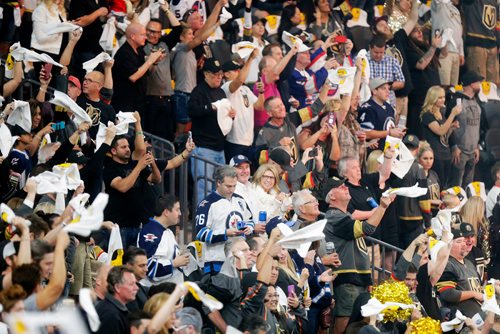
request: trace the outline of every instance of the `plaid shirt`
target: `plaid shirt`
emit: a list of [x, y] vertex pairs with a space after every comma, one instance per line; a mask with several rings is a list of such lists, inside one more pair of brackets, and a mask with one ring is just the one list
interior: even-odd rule
[[[377, 62], [371, 59], [371, 55], [369, 51], [367, 54], [367, 58], [369, 62], [370, 70], [370, 78], [381, 77], [391, 82], [398, 81], [405, 82], [405, 78], [402, 71], [401, 67], [397, 60], [393, 56], [384, 55], [381, 61]], [[395, 93], [391, 89], [389, 99], [391, 105], [395, 106]]]

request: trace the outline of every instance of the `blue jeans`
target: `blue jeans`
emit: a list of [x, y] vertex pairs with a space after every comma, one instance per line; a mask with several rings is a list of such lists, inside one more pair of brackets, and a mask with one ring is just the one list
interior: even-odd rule
[[123, 249], [126, 250], [129, 246], [133, 246], [137, 247], [137, 241], [141, 228], [139, 227], [120, 227], [120, 232], [122, 240]]
[[171, 100], [170, 96], [147, 96], [146, 98], [147, 108], [145, 114], [146, 118], [144, 121], [144, 130], [162, 138], [172, 141], [174, 138], [173, 114]]
[[[191, 158], [191, 171], [193, 179], [196, 183], [196, 195], [195, 199], [197, 204], [216, 187], [209, 179], [212, 179], [215, 168], [214, 164], [209, 164], [199, 160], [195, 162], [193, 158]], [[216, 151], [206, 148], [200, 147], [196, 147], [193, 153], [198, 156], [207, 160], [220, 164], [226, 164], [225, 160], [224, 151]]]
[[183, 124], [187, 123], [191, 120], [190, 119], [187, 113], [189, 99], [191, 94], [180, 91], [174, 91], [173, 100], [174, 100], [175, 108], [175, 119], [177, 123], [183, 123]]

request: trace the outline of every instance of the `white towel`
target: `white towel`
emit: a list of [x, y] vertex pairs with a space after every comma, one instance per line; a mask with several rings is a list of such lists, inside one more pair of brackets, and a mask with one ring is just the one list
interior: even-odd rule
[[62, 68], [64, 66], [59, 63], [55, 61], [49, 56], [46, 54], [40, 54], [34, 51], [21, 47], [19, 43], [15, 43], [15, 44], [11, 46], [10, 51], [11, 49], [11, 55], [16, 61], [20, 61], [39, 62], [49, 63]]
[[230, 108], [231, 110], [232, 106], [230, 102], [227, 98], [225, 98], [212, 103], [212, 105], [216, 107], [217, 111], [217, 118], [218, 124], [224, 136], [228, 134], [231, 131], [233, 123], [233, 119], [229, 116]]
[[30, 108], [29, 103], [25, 101], [15, 100], [13, 110], [9, 116], [6, 122], [11, 125], [19, 125], [25, 132], [31, 133], [32, 122]]
[[300, 229], [294, 232], [286, 224], [281, 223], [277, 225], [284, 237], [277, 242], [283, 247], [289, 249], [297, 249], [297, 251], [303, 258], [307, 253], [313, 240], [314, 241], [320, 240], [325, 238], [323, 231], [328, 220], [324, 219], [316, 222]]
[[88, 73], [92, 71], [101, 63], [109, 60], [112, 59], [110, 55], [106, 52], [102, 52], [95, 57], [83, 63], [82, 66], [86, 71]]
[[298, 45], [298, 52], [304, 52], [309, 50], [310, 48], [306, 46], [300, 38], [299, 36], [294, 36], [288, 32], [287, 31], [283, 31], [282, 35], [282, 39], [284, 43], [288, 45], [291, 49], [294, 45]]
[[0, 150], [3, 157], [7, 157], [15, 141], [18, 137], [16, 136], [12, 136], [10, 131], [8, 127], [3, 123], [0, 126]]
[[395, 195], [405, 197], [414, 198], [419, 197], [426, 194], [428, 190], [428, 188], [424, 188], [418, 187], [418, 183], [415, 184], [415, 185], [411, 187], [391, 188], [386, 191], [381, 195], [384, 197], [388, 197], [391, 195]]
[[233, 17], [232, 14], [227, 11], [225, 7], [223, 7], [219, 16], [219, 20], [221, 25], [225, 24], [225, 23]]
[[248, 41], [243, 41], [232, 45], [232, 47], [231, 51], [234, 53], [238, 53], [241, 58], [245, 60], [246, 60], [257, 46], [253, 43]]
[[441, 323], [441, 329], [445, 332], [451, 331], [453, 330], [456, 332], [460, 332], [462, 329], [464, 325], [466, 318], [458, 309], [455, 314], [455, 318], [449, 321]]
[[45, 30], [44, 31], [45, 34], [50, 35], [56, 34], [60, 33], [71, 32], [78, 29], [82, 29], [83, 28], [70, 22], [61, 22], [59, 23], [48, 24]]
[[383, 320], [383, 315], [382, 311], [388, 308], [396, 307], [403, 309], [412, 309], [416, 306], [412, 304], [405, 304], [393, 302], [382, 303], [375, 298], [371, 298], [366, 304], [361, 307], [361, 313], [364, 317], [368, 317], [376, 315], [378, 320]]
[[[73, 219], [71, 223], [64, 227], [65, 231], [77, 234], [85, 237], [89, 236], [92, 231], [99, 230], [102, 226], [104, 218], [104, 210], [108, 202], [109, 195], [104, 193], [99, 193], [91, 205], [86, 209], [82, 209], [77, 214], [76, 210], [73, 215]], [[110, 238], [110, 249], [112, 246]], [[118, 232], [119, 235], [119, 229]], [[120, 240], [121, 243], [121, 237]]]

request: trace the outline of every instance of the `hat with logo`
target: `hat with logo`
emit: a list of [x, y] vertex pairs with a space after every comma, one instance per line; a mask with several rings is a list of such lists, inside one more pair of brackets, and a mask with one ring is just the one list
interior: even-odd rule
[[206, 59], [203, 67], [203, 71], [214, 73], [220, 72], [222, 70], [221, 65], [219, 61], [213, 58], [208, 58], [210, 59]]
[[416, 148], [419, 147], [420, 142], [417, 136], [410, 134], [411, 135], [407, 135], [404, 137], [402, 142], [407, 146], [412, 148]]
[[335, 177], [330, 178], [326, 180], [323, 186], [322, 196], [323, 200], [327, 195], [332, 189], [337, 188], [345, 183], [345, 179], [343, 179], [333, 176]]
[[294, 226], [296, 222], [294, 221], [286, 221], [283, 217], [279, 216], [276, 216], [268, 221], [265, 228], [267, 235], [270, 235], [273, 229], [277, 227], [278, 224], [282, 223], [290, 227]]
[[474, 236], [475, 234], [474, 228], [471, 224], [464, 222], [463, 222], [459, 224], [459, 225], [452, 228], [453, 239], [456, 239], [462, 237], [467, 237]]
[[282, 168], [290, 166], [291, 158], [290, 154], [288, 152], [281, 148], [277, 147], [271, 151], [269, 155], [269, 159], [273, 161], [282, 167]]
[[229, 163], [230, 166], [232, 167], [236, 167], [243, 163], [248, 163], [250, 164], [251, 162], [248, 157], [247, 157], [243, 155], [238, 155], [233, 157], [232, 157]]
[[81, 151], [76, 150], [72, 150], [67, 159], [68, 162], [71, 163], [81, 164], [85, 164], [88, 162], [89, 158], [84, 155]]

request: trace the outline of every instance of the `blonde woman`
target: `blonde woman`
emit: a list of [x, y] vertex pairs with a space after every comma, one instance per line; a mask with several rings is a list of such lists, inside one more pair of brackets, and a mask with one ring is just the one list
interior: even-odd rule
[[434, 163], [435, 158], [433, 150], [428, 143], [422, 143], [419, 149], [417, 157], [420, 165], [422, 166], [427, 179], [427, 185], [431, 202], [433, 212], [436, 213], [440, 206], [442, 202], [440, 199], [440, 180], [436, 172], [431, 169]]
[[404, 27], [409, 18], [412, 8], [412, 0], [395, 0], [386, 2], [385, 13], [389, 16], [388, 20], [388, 24], [393, 34]]
[[[476, 234], [471, 241], [470, 245], [468, 240], [466, 244], [472, 248], [470, 253], [477, 267], [479, 274], [483, 275], [485, 267], [489, 262], [491, 255], [489, 240], [489, 222], [485, 215], [485, 204], [481, 197], [477, 196], [472, 196], [465, 203], [460, 210], [461, 221], [472, 225]], [[475, 249], [471, 247], [475, 245]]]
[[461, 113], [461, 105], [455, 106], [446, 120], [443, 115], [445, 107], [445, 93], [444, 89], [438, 86], [432, 86], [427, 92], [420, 117], [422, 123], [424, 139], [429, 143], [435, 155], [433, 169], [437, 174], [441, 182], [441, 187], [444, 188], [448, 187], [448, 176], [450, 175], [451, 161], [451, 151], [448, 143], [448, 139], [452, 131], [460, 126], [459, 122], [455, 121], [455, 117]]
[[252, 212], [253, 217], [258, 217], [260, 211], [266, 211], [267, 215], [267, 221], [276, 216], [281, 216], [288, 211], [288, 196], [284, 193], [280, 192], [278, 185], [279, 181], [279, 173], [276, 167], [270, 164], [262, 164], [254, 174], [250, 194], [253, 203]]
[[64, 0], [42, 0], [33, 12], [32, 16], [33, 26], [33, 31], [31, 37], [31, 47], [36, 51], [40, 53], [45, 53], [52, 57], [54, 60], [58, 61], [63, 50], [63, 36], [66, 40], [64, 33], [58, 33], [49, 35], [46, 31], [52, 26], [66, 21], [66, 11], [64, 7]]
[[[160, 293], [155, 294], [150, 298], [149, 299], [144, 306], [144, 311], [146, 312], [152, 317], [156, 314], [163, 304], [165, 304], [168, 299], [169, 299], [170, 295], [170, 294], [164, 292], [160, 292]], [[156, 333], [165, 334], [169, 333], [169, 330], [167, 330], [171, 327], [172, 321], [170, 320], [165, 324], [164, 324], [163, 328], [159, 331]], [[176, 307], [176, 311], [178, 308], [180, 307]]]

